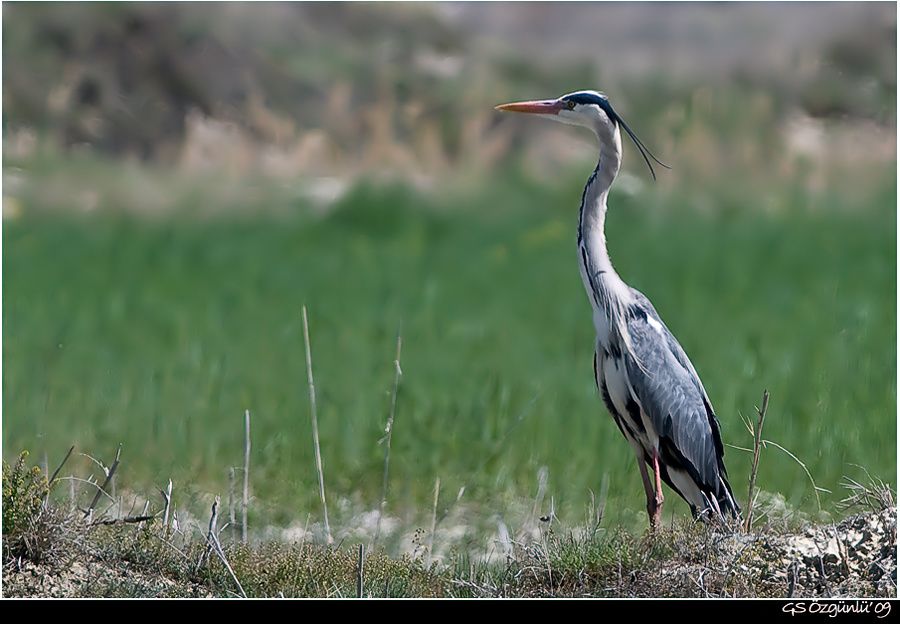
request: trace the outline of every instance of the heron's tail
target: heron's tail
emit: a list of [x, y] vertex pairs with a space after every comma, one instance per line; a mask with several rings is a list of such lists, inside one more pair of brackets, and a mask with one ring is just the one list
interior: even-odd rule
[[741, 518], [741, 511], [725, 474], [719, 476], [718, 492], [707, 491], [703, 491], [704, 498], [706, 499], [706, 508], [697, 514], [702, 519], [710, 519], [713, 517], [717, 517], [722, 520], [737, 519]]
[[741, 516], [741, 509], [734, 497], [731, 487], [724, 473], [720, 478], [720, 484], [721, 486], [718, 498], [719, 507], [723, 514], [727, 513], [734, 519], [739, 519]]

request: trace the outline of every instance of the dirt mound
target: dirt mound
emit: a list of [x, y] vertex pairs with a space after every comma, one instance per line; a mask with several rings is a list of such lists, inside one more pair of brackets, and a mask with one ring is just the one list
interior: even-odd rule
[[200, 586], [177, 582], [162, 575], [149, 574], [124, 561], [112, 565], [99, 561], [77, 560], [64, 567], [60, 567], [23, 561], [10, 563], [3, 567], [3, 598], [16, 597], [172, 597], [208, 597], [212, 595], [210, 591]]
[[[706, 545], [712, 551], [698, 562], [684, 565], [678, 559], [687, 559], [683, 547], [662, 569], [656, 580], [670, 578], [668, 595], [707, 597], [719, 596], [808, 597], [896, 597], [897, 560], [896, 539], [897, 514], [895, 509], [857, 514], [832, 525], [808, 525], [796, 532], [781, 532], [766, 530], [750, 535], [735, 535]], [[652, 585], [645, 582], [639, 593], [651, 595]]]
[[[429, 578], [427, 586], [405, 581], [385, 595], [419, 596], [426, 586], [428, 596], [584, 597], [810, 597], [825, 598], [897, 596], [896, 508], [858, 514], [831, 525], [808, 525], [796, 532], [768, 528], [753, 534], [724, 535], [708, 527], [689, 524], [653, 536], [629, 537], [614, 531], [615, 537], [576, 543], [567, 537], [554, 546], [548, 541], [524, 547], [501, 567], [486, 565], [475, 576], [458, 577], [451, 566], [442, 571], [427, 568], [420, 560], [393, 561], [382, 554], [371, 560], [376, 568], [385, 568], [390, 579]], [[8, 560], [3, 569], [3, 597], [197, 597], [234, 595], [229, 577], [197, 574], [192, 563], [190, 572], [174, 573], [183, 562], [165, 559], [175, 552], [172, 548], [115, 550], [115, 535], [108, 534], [105, 542], [95, 542], [65, 562], [37, 563], [21, 559]], [[340, 581], [353, 587], [356, 573], [355, 547], [336, 550], [330, 547], [269, 542], [228, 551], [238, 577], [247, 582], [249, 596], [278, 596], [334, 595], [335, 579], [328, 580], [323, 561], [330, 561]], [[196, 552], [189, 549], [187, 559], [194, 561]], [[323, 577], [317, 580], [312, 570], [319, 569]]]
[[784, 586], [788, 595], [842, 596], [846, 595], [857, 596], [867, 595], [896, 596], [897, 561], [896, 540], [897, 510], [885, 510], [878, 513], [862, 514], [850, 517], [833, 526], [810, 526], [801, 534], [772, 538], [763, 537], [763, 544], [772, 556], [766, 562], [773, 564], [772, 580]]

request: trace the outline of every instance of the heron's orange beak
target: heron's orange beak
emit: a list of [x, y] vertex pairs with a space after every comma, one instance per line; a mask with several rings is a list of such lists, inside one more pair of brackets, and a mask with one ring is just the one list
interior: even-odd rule
[[567, 106], [564, 101], [558, 100], [547, 100], [543, 101], [528, 101], [503, 104], [496, 106], [495, 109], [501, 111], [527, 113], [532, 113], [556, 115]]

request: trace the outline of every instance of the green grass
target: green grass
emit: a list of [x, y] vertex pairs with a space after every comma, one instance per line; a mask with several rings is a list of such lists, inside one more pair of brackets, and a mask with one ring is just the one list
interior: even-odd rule
[[[253, 412], [252, 523], [287, 524], [320, 517], [308, 402], [300, 309], [308, 305], [326, 487], [336, 515], [342, 498], [356, 508], [376, 509], [381, 493], [383, 446], [379, 446], [389, 405], [396, 331], [402, 328], [403, 375], [393, 438], [387, 513], [421, 522], [430, 515], [435, 477], [442, 479], [439, 513], [454, 506], [460, 488], [466, 487], [460, 504], [484, 521], [530, 507], [541, 466], [550, 469], [544, 514], [551, 496], [561, 519], [579, 519], [606, 472], [609, 476], [608, 521], [633, 527], [645, 524], [643, 495], [632, 452], [601, 405], [591, 375], [593, 328], [575, 262], [574, 230], [582, 173], [552, 189], [526, 183], [510, 173], [492, 188], [429, 198], [398, 187], [361, 186], [321, 219], [300, 205], [287, 205], [279, 217], [145, 220], [103, 214], [87, 218], [25, 215], [3, 223], [3, 450], [8, 454], [24, 448], [59, 459], [71, 443], [96, 456], [124, 444], [122, 469], [138, 491], [174, 479], [182, 491], [227, 493], [227, 467], [241, 465], [243, 409]], [[821, 488], [826, 511], [843, 496], [838, 482], [858, 464], [886, 480], [896, 473], [896, 233], [894, 180], [891, 175], [864, 206], [835, 207], [794, 187], [767, 191], [786, 209], [763, 215], [754, 196], [722, 193], [722, 209], [706, 215], [691, 208], [692, 197], [652, 190], [633, 196], [614, 194], [607, 232], [614, 263], [625, 280], [648, 295], [693, 360], [717, 409], [726, 443], [745, 447], [750, 441], [738, 414], [751, 415], [765, 387], [772, 394], [765, 434], [803, 459]], [[758, 484], [806, 512], [817, 511], [810, 484], [796, 462], [772, 447], [764, 451]], [[735, 491], [745, 499], [749, 456], [727, 448], [726, 461]], [[687, 508], [672, 494], [667, 513]]]

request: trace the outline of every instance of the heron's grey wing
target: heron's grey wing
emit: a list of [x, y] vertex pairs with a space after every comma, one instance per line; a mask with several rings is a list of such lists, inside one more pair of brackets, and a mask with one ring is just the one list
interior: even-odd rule
[[626, 365], [630, 382], [639, 403], [653, 424], [660, 438], [660, 451], [677, 455], [694, 480], [715, 492], [719, 491], [720, 476], [723, 472], [721, 437], [706, 394], [695, 371], [680, 346], [652, 308], [639, 299], [630, 310], [628, 325], [634, 357], [626, 356]]
[[688, 372], [691, 378], [701, 392], [703, 399], [710, 414], [714, 414], [713, 408], [700, 378], [688, 356], [680, 344], [664, 323], [650, 300], [641, 292], [631, 287], [632, 293], [648, 315], [662, 325], [667, 343], [670, 350], [677, 360]]

